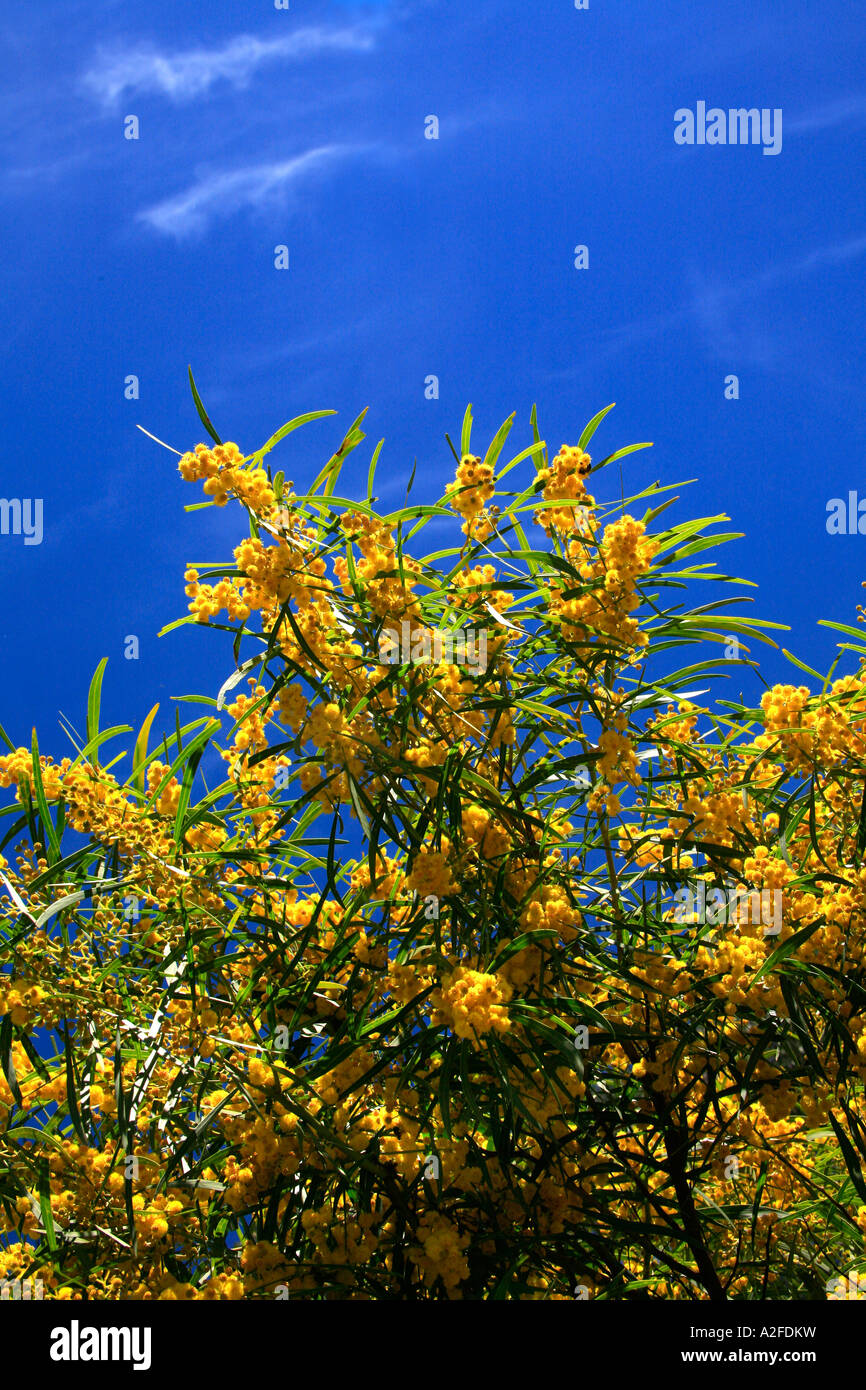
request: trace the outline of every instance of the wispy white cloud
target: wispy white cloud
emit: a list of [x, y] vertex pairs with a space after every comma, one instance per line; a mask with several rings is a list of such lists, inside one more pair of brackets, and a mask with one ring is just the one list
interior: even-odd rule
[[283, 61], [302, 61], [327, 52], [365, 52], [373, 48], [375, 40], [371, 31], [357, 27], [332, 27], [308, 26], [271, 39], [261, 39], [251, 35], [239, 35], [220, 48], [200, 48], [167, 54], [150, 44], [100, 50], [82, 79], [83, 87], [106, 106], [112, 106], [128, 93], [161, 93], [177, 103], [189, 101], [206, 92], [218, 81], [225, 81], [238, 88], [245, 88], [258, 68], [266, 64]]
[[[688, 277], [691, 285], [691, 296], [684, 315], [690, 318], [702, 336], [707, 352], [718, 360], [735, 360], [739, 369], [749, 366], [770, 370], [777, 362], [777, 342], [775, 334], [748, 292], [748, 282], [740, 285], [725, 284], [714, 270], [709, 276], [694, 269]], [[769, 284], [764, 275], [756, 279], [752, 288], [757, 290]]]
[[[255, 347], [249, 344], [233, 347], [219, 359], [233, 379], [242, 371], [248, 372], [274, 368], [276, 364], [297, 357], [311, 359], [353, 339], [366, 336], [382, 327], [391, 312], [391, 305], [382, 301], [376, 310], [352, 322], [344, 323], [336, 322], [332, 327], [324, 327], [305, 337]], [[405, 297], [402, 302], [405, 311]]]
[[757, 286], [761, 287], [800, 276], [819, 266], [826, 265], [840, 264], [859, 257], [866, 253], [866, 235], [861, 235], [844, 241], [816, 249], [804, 256], [769, 269], [757, 277], [743, 282], [746, 288]]
[[866, 122], [866, 93], [853, 93], [806, 113], [799, 117], [785, 118], [785, 135], [809, 133], [846, 124]]
[[[690, 296], [679, 305], [664, 312], [623, 324], [600, 333], [593, 344], [593, 362], [607, 360], [650, 340], [675, 327], [691, 324], [703, 332], [706, 349], [719, 358], [735, 349], [741, 360], [747, 359], [751, 364], [768, 368], [778, 364], [781, 352], [766, 319], [759, 323], [756, 311], [751, 311], [751, 322], [746, 324], [744, 315], [762, 293], [795, 280], [823, 267], [841, 265], [866, 255], [866, 234], [814, 249], [805, 255], [772, 265], [752, 276], [726, 283], [693, 272], [688, 278], [691, 286]], [[582, 365], [549, 373], [551, 379], [567, 379], [583, 369]]]
[[204, 175], [182, 192], [141, 211], [137, 218], [159, 232], [181, 239], [199, 234], [216, 218], [225, 218], [245, 208], [259, 209], [290, 194], [299, 182], [325, 170], [338, 161], [359, 153], [366, 147], [332, 144], [309, 150], [288, 160], [229, 171], [217, 171]]

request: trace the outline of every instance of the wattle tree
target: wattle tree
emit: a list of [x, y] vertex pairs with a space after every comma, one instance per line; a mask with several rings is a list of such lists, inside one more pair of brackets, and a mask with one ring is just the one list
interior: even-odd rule
[[[40, 1281], [49, 1299], [796, 1299], [858, 1297], [865, 1260], [866, 1026], [866, 673], [862, 627], [841, 625], [852, 673], [767, 689], [758, 707], [719, 697], [720, 677], [740, 664], [754, 680], [751, 646], [773, 625], [730, 612], [739, 581], [716, 574], [707, 554], [730, 537], [720, 516], [664, 527], [672, 490], [656, 484], [625, 500], [603, 470], [643, 444], [594, 460], [587, 451], [606, 410], [555, 454], [537, 434], [504, 462], [513, 416], [476, 455], [469, 409], [442, 497], [377, 511], [374, 452], [364, 499], [338, 496], [340, 465], [364, 441], [360, 416], [317, 476], [297, 492], [272, 465], [272, 450], [321, 411], [289, 422], [253, 454], [220, 440], [194, 392], [210, 442], [180, 455], [179, 473], [214, 505], [242, 509], [245, 534], [224, 566], [186, 570], [187, 622], [226, 632], [226, 684], [192, 721], [158, 733], [156, 705], [121, 763], [111, 752], [127, 729], [100, 730], [101, 663], [88, 697], [86, 741], [60, 758], [8, 742], [0, 763], [3, 807], [0, 1009], [0, 1277]], [[432, 521], [452, 523], [452, 541], [424, 556], [422, 532]]]

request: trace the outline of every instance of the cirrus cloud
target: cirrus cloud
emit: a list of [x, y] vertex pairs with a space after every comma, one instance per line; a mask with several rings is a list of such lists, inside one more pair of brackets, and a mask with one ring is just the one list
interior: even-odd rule
[[128, 93], [161, 93], [177, 103], [189, 101], [206, 92], [218, 81], [226, 81], [237, 88], [244, 88], [261, 65], [282, 61], [303, 61], [324, 53], [343, 52], [352, 53], [367, 52], [375, 46], [372, 34], [358, 27], [340, 28], [309, 26], [274, 39], [261, 39], [251, 35], [239, 35], [220, 48], [199, 48], [173, 53], [162, 52], [153, 44], [140, 44], [132, 48], [101, 50], [82, 78], [83, 87], [107, 107], [113, 106]]
[[260, 208], [291, 193], [299, 182], [325, 170], [338, 161], [360, 152], [366, 147], [341, 144], [330, 144], [311, 149], [288, 160], [262, 164], [242, 169], [217, 171], [203, 175], [185, 190], [140, 212], [137, 218], [157, 231], [179, 240], [202, 233], [214, 219], [227, 217], [244, 208]]

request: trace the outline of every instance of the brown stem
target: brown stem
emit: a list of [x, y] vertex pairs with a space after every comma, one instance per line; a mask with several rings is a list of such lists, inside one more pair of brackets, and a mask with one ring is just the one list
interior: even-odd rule
[[653, 1106], [660, 1121], [670, 1172], [680, 1209], [686, 1241], [697, 1265], [702, 1282], [712, 1301], [727, 1301], [727, 1297], [709, 1253], [704, 1243], [703, 1234], [683, 1161], [689, 1147], [688, 1137], [665, 1113], [664, 1100], [656, 1093], [651, 1093]]

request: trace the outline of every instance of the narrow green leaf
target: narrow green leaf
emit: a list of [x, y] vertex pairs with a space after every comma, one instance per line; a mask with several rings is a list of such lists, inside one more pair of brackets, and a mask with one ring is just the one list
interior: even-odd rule
[[782, 648], [782, 653], [788, 660], [792, 664], [823, 683], [824, 679], [818, 672], [801, 661], [786, 649]]
[[192, 370], [191, 365], [188, 368], [190, 385], [193, 397], [199, 417], [206, 430], [212, 439], [217, 445], [221, 445], [223, 442], [214, 429], [204, 407], [197, 389]]
[[615, 407], [615, 403], [611, 403], [596, 414], [587, 424], [581, 434], [578, 440], [578, 447], [582, 450], [586, 449], [596, 430], [601, 422], [611, 410]]
[[13, 1030], [11, 1013], [6, 1013], [0, 1025], [0, 1065], [13, 1096], [19, 1107], [24, 1108], [23, 1097], [17, 1080], [12, 1053]]
[[132, 775], [135, 786], [142, 796], [145, 794], [145, 769], [148, 757], [148, 740], [153, 721], [159, 709], [159, 701], [150, 710], [143, 723], [135, 744], [133, 759], [133, 771]]
[[367, 482], [367, 501], [372, 504], [373, 494], [373, 490], [376, 468], [379, 456], [384, 444], [385, 440], [383, 439], [378, 442], [373, 452], [369, 468]]
[[36, 730], [32, 731], [31, 757], [33, 776], [33, 790], [36, 803], [48, 842], [45, 847], [48, 860], [50, 864], [56, 863], [61, 857], [61, 850], [53, 818], [46, 798], [41, 770]]
[[[107, 665], [108, 658], [103, 658], [95, 672], [89, 689], [87, 705], [87, 738], [90, 743], [99, 735], [99, 722], [103, 676]], [[98, 759], [94, 753], [93, 764], [98, 767]]]
[[285, 424], [257, 451], [253, 457], [255, 461], [259, 461], [279, 443], [292, 432], [306, 423], [328, 416], [336, 414], [336, 410], [329, 409], [319, 411], [309, 412], [294, 418]]
[[473, 422], [472, 409], [471, 404], [467, 406], [464, 416], [461, 433], [461, 458], [470, 453], [472, 424]]

